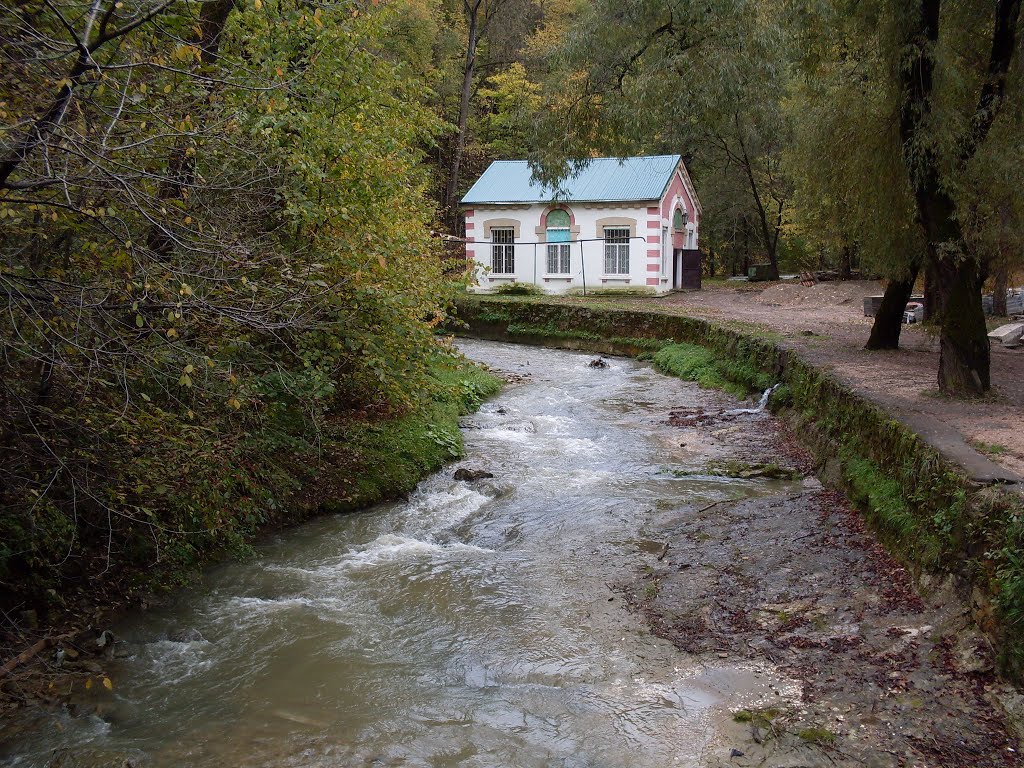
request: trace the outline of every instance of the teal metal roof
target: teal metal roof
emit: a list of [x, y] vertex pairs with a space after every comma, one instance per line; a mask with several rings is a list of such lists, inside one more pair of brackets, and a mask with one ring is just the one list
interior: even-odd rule
[[546, 203], [556, 200], [568, 202], [597, 202], [648, 201], [660, 199], [680, 159], [679, 155], [618, 158], [596, 158], [591, 160], [574, 176], [564, 180], [557, 191], [535, 182], [527, 161], [496, 161], [491, 164], [462, 199], [462, 204], [507, 203]]

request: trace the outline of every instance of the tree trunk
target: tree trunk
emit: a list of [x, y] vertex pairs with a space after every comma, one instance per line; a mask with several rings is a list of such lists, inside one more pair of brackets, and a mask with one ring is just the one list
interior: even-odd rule
[[468, 121], [469, 106], [476, 61], [476, 50], [478, 42], [478, 28], [480, 0], [464, 4], [468, 25], [468, 38], [463, 80], [460, 98], [460, 105], [455, 145], [445, 193], [444, 206], [452, 226], [455, 220], [455, 199], [457, 194], [462, 160], [464, 154]]
[[883, 296], [882, 302], [875, 316], [868, 342], [865, 348], [869, 350], [899, 349], [899, 342], [903, 324], [903, 314], [914, 287], [919, 269], [916, 265], [908, 279], [890, 281]]
[[943, 314], [943, 297], [938, 288], [936, 281], [935, 271], [930, 262], [925, 264], [924, 275], [924, 286], [923, 290], [924, 300], [924, 320], [927, 322], [938, 322]]
[[954, 395], [980, 395], [990, 389], [990, 351], [981, 297], [981, 288], [984, 281], [984, 272], [976, 260], [968, 258], [959, 261], [947, 258], [937, 262], [935, 271], [937, 287], [944, 297], [940, 340], [939, 387], [942, 392]]
[[839, 267], [839, 276], [841, 280], [849, 280], [852, 275], [852, 256], [853, 250], [851, 246], [846, 245], [842, 248]]

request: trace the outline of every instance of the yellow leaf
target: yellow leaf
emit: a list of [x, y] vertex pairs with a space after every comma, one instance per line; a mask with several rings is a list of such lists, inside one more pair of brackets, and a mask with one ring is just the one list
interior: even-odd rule
[[386, 261], [385, 257], [381, 254], [378, 254], [378, 262], [382, 270], [386, 268]]
[[86, 680], [85, 686], [86, 690], [90, 690], [91, 689], [93, 684], [93, 680], [91, 678]]
[[112, 690], [113, 686], [112, 681], [108, 678], [104, 677], [102, 683], [104, 687], [108, 690]]
[[256, 10], [260, 10], [262, 8], [262, 4], [261, 0], [254, 0], [254, 6]]
[[177, 337], [178, 335], [177, 331], [173, 328], [169, 328], [171, 329], [168, 329], [166, 334], [169, 339], [172, 339]]
[[171, 93], [172, 89], [172, 86], [173, 85], [169, 84], [164, 87], [163, 91], [166, 95], [167, 94]]

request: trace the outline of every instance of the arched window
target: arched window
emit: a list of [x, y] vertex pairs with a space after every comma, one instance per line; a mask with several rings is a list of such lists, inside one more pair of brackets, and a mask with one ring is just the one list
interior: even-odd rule
[[567, 274], [570, 270], [570, 234], [571, 218], [568, 212], [562, 209], [554, 209], [548, 213], [546, 220], [547, 260], [547, 273], [552, 274]]
[[684, 230], [688, 222], [688, 214], [683, 208], [676, 208], [673, 219], [673, 229], [680, 232]]

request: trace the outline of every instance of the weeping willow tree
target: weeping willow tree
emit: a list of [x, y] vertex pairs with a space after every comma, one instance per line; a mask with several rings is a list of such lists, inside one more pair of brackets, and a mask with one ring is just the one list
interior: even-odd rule
[[805, 8], [810, 52], [804, 98], [806, 147], [824, 147], [839, 131], [846, 136], [844, 156], [836, 160], [805, 149], [806, 177], [824, 179], [818, 194], [825, 205], [840, 204], [849, 221], [841, 225], [848, 236], [862, 242], [891, 281], [867, 346], [888, 349], [898, 345], [900, 316], [919, 271], [927, 273], [929, 314], [939, 327], [941, 351], [938, 378], [940, 390], [955, 395], [977, 395], [990, 389], [990, 360], [980, 293], [992, 261], [991, 232], [1013, 230], [1011, 206], [1003, 205], [1001, 218], [995, 215], [1001, 180], [1016, 177], [1021, 161], [1014, 137], [1020, 134], [1020, 113], [1007, 94], [1019, 94], [1019, 0], [921, 0], [906, 4], [877, 0], [865, 3], [832, 2], [810, 3]]

